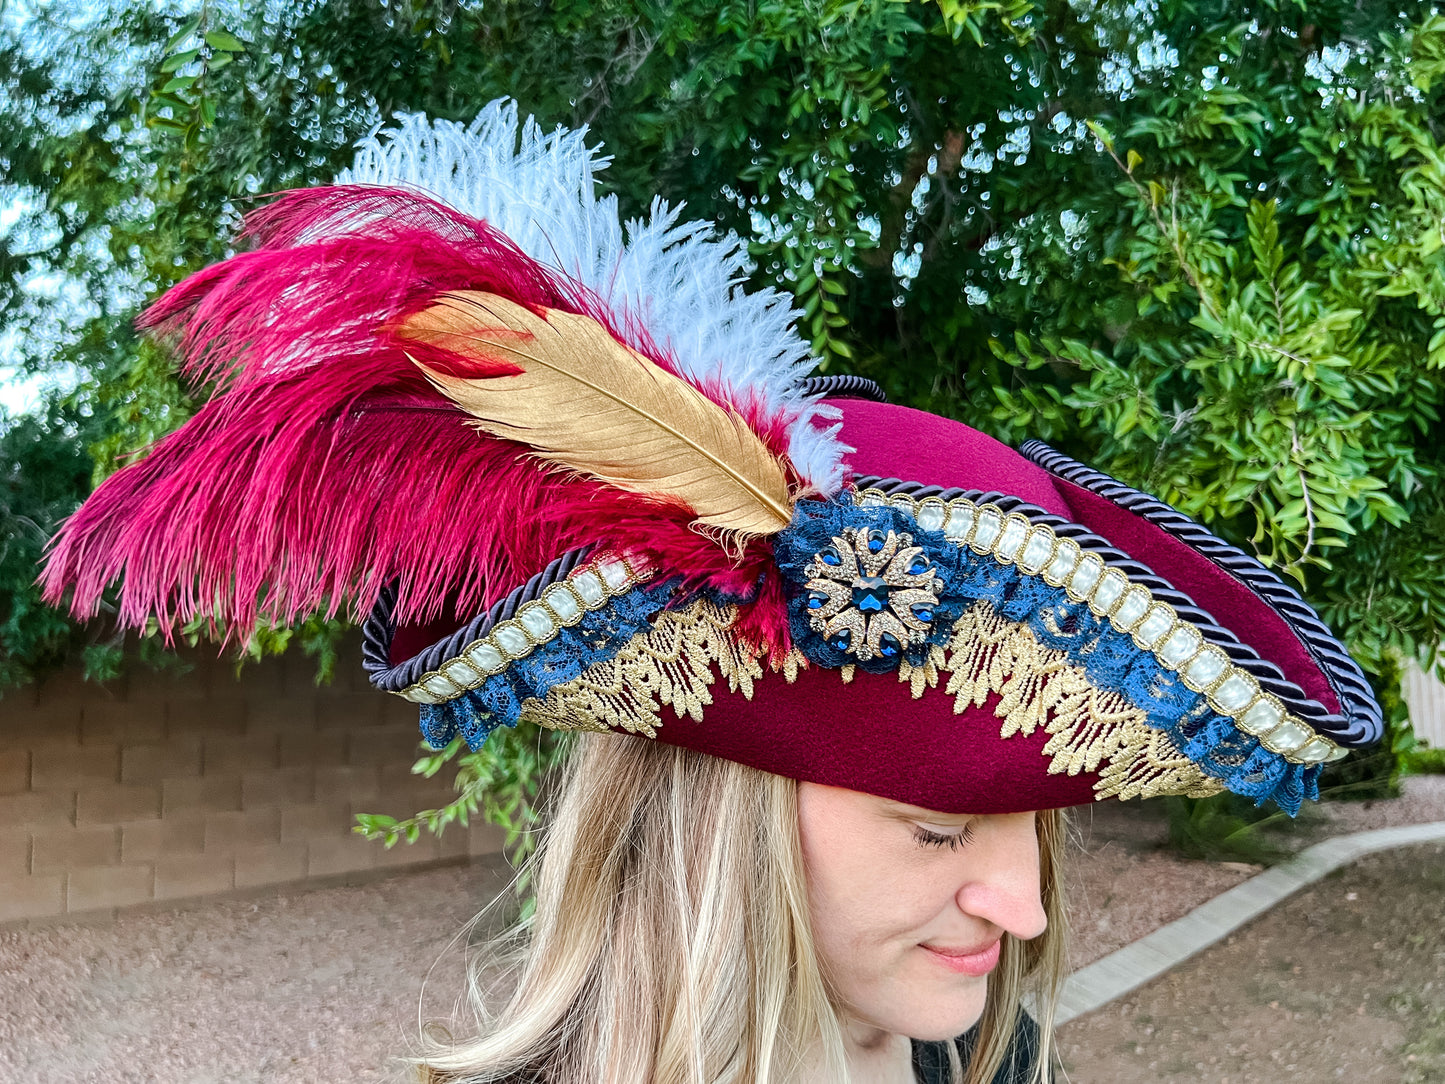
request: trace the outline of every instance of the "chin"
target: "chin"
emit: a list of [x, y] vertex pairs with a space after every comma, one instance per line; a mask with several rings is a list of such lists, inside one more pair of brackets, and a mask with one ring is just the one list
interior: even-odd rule
[[977, 1023], [981, 1017], [986, 1003], [987, 991], [984, 983], [979, 983], [976, 990], [956, 991], [918, 999], [916, 1003], [901, 1007], [903, 1011], [894, 1010], [892, 1014], [896, 1022], [889, 1030], [920, 1041], [938, 1041], [955, 1039]]

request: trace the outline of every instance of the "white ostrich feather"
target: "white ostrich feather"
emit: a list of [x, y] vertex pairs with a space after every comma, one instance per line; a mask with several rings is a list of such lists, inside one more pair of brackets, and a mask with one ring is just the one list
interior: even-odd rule
[[488, 221], [535, 260], [553, 267], [592, 291], [607, 305], [623, 340], [639, 348], [647, 337], [670, 355], [684, 379], [735, 404], [757, 401], [769, 415], [796, 416], [789, 430], [789, 456], [800, 477], [825, 496], [838, 492], [844, 476], [842, 457], [851, 450], [837, 439], [836, 411], [803, 394], [802, 382], [816, 366], [805, 340], [797, 333], [792, 298], [771, 288], [745, 293], [746, 255], [736, 235], [719, 238], [710, 222], [680, 221], [681, 208], [654, 199], [648, 218], [621, 223], [615, 196], [596, 197], [595, 175], [611, 161], [585, 142], [586, 128], [545, 133], [532, 117], [520, 122], [515, 101], [501, 98], [488, 104], [469, 126], [416, 114], [398, 116], [396, 126], [378, 129], [360, 142], [352, 167], [337, 178], [337, 184], [413, 185], [465, 214]]

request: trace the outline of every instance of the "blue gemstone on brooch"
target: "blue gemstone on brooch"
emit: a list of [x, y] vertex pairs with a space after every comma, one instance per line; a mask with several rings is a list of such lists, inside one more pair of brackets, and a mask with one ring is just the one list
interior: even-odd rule
[[852, 604], [865, 614], [880, 612], [887, 606], [891, 589], [880, 576], [863, 576], [854, 580], [852, 587]]
[[892, 632], [884, 632], [880, 634], [877, 655], [886, 658], [894, 658], [902, 652], [902, 645]]
[[831, 546], [823, 549], [817, 555], [818, 560], [828, 565], [836, 567], [842, 565], [842, 559], [840, 554], [836, 548]]
[[827, 639], [828, 644], [836, 650], [846, 653], [852, 651], [852, 635], [851, 630], [847, 628], [843, 628]]

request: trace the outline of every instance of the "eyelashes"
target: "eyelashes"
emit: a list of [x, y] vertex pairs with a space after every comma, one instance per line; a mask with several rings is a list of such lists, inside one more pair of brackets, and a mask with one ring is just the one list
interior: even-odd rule
[[944, 834], [931, 831], [921, 826], [915, 826], [913, 837], [917, 844], [924, 847], [945, 847], [951, 850], [956, 850], [974, 842], [974, 831], [972, 822], [968, 822], [960, 832], [952, 834]]

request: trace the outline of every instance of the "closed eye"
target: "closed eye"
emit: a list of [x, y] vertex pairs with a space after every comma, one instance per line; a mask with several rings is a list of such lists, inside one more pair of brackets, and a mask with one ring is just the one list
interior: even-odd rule
[[958, 833], [939, 833], [916, 824], [913, 835], [916, 843], [925, 847], [946, 847], [953, 851], [974, 841], [973, 823], [969, 822]]

